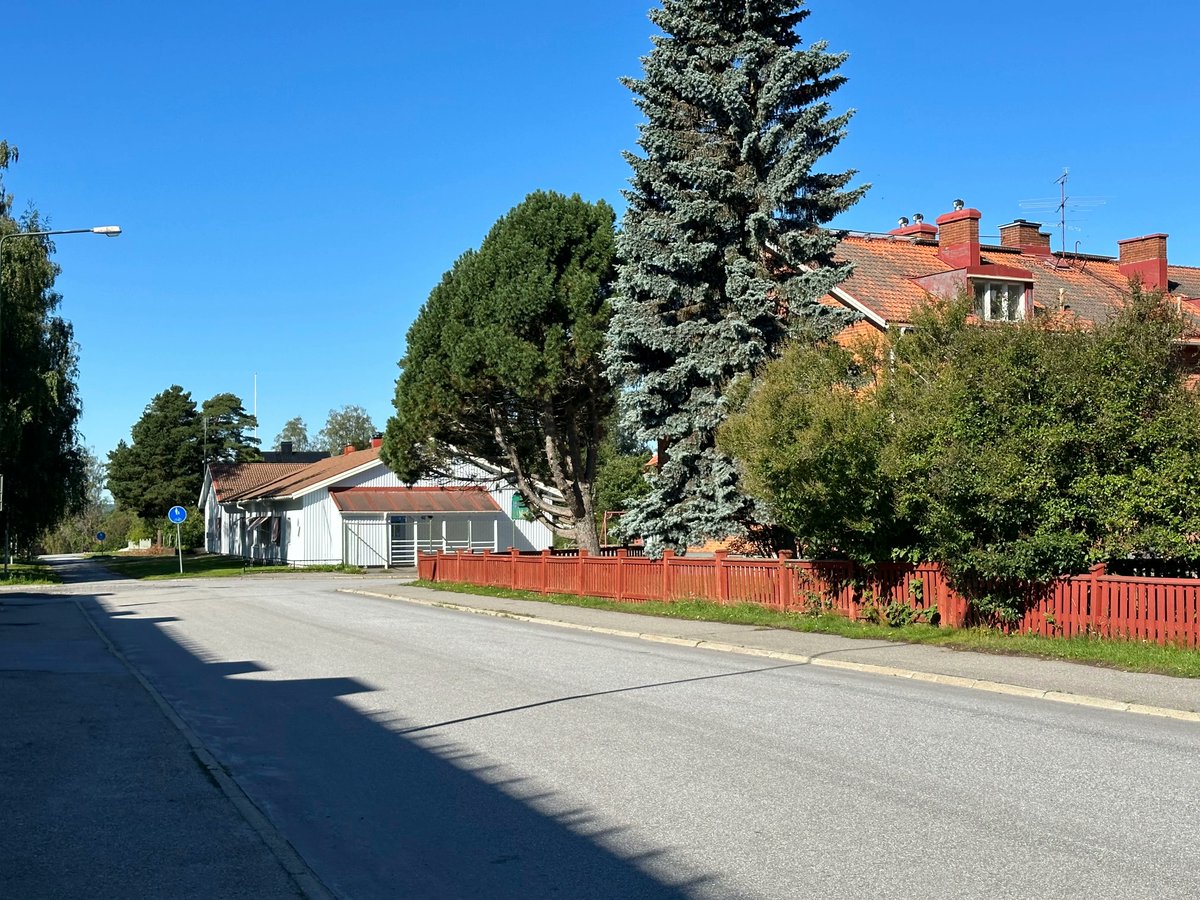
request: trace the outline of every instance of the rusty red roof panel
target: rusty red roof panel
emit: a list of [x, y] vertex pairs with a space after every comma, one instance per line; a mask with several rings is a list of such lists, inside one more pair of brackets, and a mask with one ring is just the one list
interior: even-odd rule
[[500, 513], [500, 507], [485, 489], [478, 487], [425, 487], [363, 488], [332, 489], [331, 495], [338, 509], [345, 513], [437, 514], [470, 513]]

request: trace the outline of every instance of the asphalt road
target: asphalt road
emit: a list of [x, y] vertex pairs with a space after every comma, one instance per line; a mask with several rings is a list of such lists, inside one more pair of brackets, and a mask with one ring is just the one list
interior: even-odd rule
[[271, 577], [150, 584], [115, 582], [92, 586], [82, 600], [102, 629], [159, 691], [335, 894], [352, 898], [802, 897], [1196, 897], [1200, 872], [1200, 728], [1190, 724], [669, 646], [335, 593], [333, 580]]

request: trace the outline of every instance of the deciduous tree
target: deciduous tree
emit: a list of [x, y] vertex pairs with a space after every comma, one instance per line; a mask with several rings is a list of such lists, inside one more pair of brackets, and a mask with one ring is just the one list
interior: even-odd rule
[[817, 301], [848, 274], [847, 267], [829, 264], [836, 238], [821, 227], [858, 200], [865, 188], [847, 189], [854, 172], [820, 172], [819, 161], [841, 141], [851, 113], [834, 116], [828, 99], [845, 80], [838, 71], [846, 55], [828, 53], [822, 41], [803, 46], [795, 28], [809, 15], [795, 0], [749, 0], [730, 4], [699, 0], [666, 0], [650, 16], [662, 32], [644, 63], [644, 78], [626, 80], [645, 118], [639, 143], [645, 155], [626, 154], [634, 173], [618, 247], [621, 263], [607, 358], [610, 376], [619, 387], [624, 424], [641, 443], [659, 445], [659, 466], [650, 491], [625, 517], [625, 527], [643, 535], [651, 551], [736, 534], [755, 512], [730, 459], [716, 448], [716, 431], [727, 416], [729, 388], [775, 356], [786, 336], [798, 326], [819, 338], [847, 324], [848, 316]]
[[278, 451], [282, 448], [282, 444], [286, 442], [290, 443], [293, 451], [298, 452], [307, 452], [319, 449], [309, 436], [307, 427], [303, 419], [298, 416], [288, 420], [274, 440], [273, 449]]
[[1025, 586], [1085, 570], [1091, 563], [1134, 556], [1200, 561], [1200, 398], [1185, 386], [1179, 344], [1183, 320], [1170, 304], [1136, 286], [1114, 321], [1088, 328], [1064, 329], [1061, 322], [984, 326], [969, 322], [970, 298], [934, 302], [916, 314], [912, 332], [889, 335], [873, 369], [877, 378], [864, 390], [864, 374], [873, 368], [839, 348], [793, 348], [757, 380], [742, 411], [731, 417], [720, 435], [724, 446], [743, 466], [746, 484], [813, 555], [838, 554], [866, 562], [894, 559], [937, 561], [972, 594], [981, 609], [1008, 619], [1018, 615]]
[[[53, 288], [61, 268], [50, 259], [55, 245], [47, 238], [23, 238], [5, 241], [0, 282], [3, 288], [3, 307], [0, 319], [0, 471], [4, 476], [4, 512], [14, 548], [30, 551], [41, 534], [83, 502], [86, 478], [86, 453], [80, 444], [77, 428], [81, 407], [77, 386], [77, 350], [71, 325], [57, 314], [61, 297]], [[0, 235], [50, 229], [36, 211], [30, 210], [17, 221], [11, 214], [13, 200], [0, 181]], [[17, 149], [0, 140], [0, 173], [16, 160]]]
[[363, 407], [356, 405], [346, 405], [337, 409], [331, 409], [325, 425], [318, 434], [316, 442], [316, 449], [324, 450], [335, 455], [341, 453], [347, 445], [360, 450], [368, 447], [377, 430], [369, 415]]
[[903, 523], [896, 520], [894, 485], [881, 463], [882, 451], [894, 434], [893, 418], [868, 361], [835, 344], [813, 346], [798, 341], [764, 369], [741, 409], [729, 417], [719, 432], [719, 447], [739, 462], [745, 488], [765, 504], [772, 520], [792, 532], [805, 555], [811, 558], [847, 557], [866, 564], [892, 559], [895, 549], [911, 542]]

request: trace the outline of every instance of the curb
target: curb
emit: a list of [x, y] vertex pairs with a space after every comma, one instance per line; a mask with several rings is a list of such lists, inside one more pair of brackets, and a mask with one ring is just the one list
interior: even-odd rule
[[266, 846], [307, 900], [335, 900], [334, 896], [275, 827], [258, 808], [204, 745], [197, 734], [181, 719], [167, 700], [123, 654], [102, 630], [80, 601], [72, 600], [74, 604], [107, 648], [142, 686], [166, 717], [184, 737], [197, 760]]
[[498, 618], [505, 618], [593, 633], [685, 647], [697, 648], [779, 660], [818, 667], [917, 681], [1005, 695], [1085, 707], [1200, 723], [1200, 712], [1121, 701], [1087, 695], [1033, 688], [1009, 683], [904, 669], [895, 667], [787, 653], [731, 643], [683, 638], [666, 635], [580, 624], [542, 617], [532, 614], [477, 607], [445, 601], [435, 601], [379, 592], [340, 588], [337, 592], [405, 602], [431, 608], [439, 608]]

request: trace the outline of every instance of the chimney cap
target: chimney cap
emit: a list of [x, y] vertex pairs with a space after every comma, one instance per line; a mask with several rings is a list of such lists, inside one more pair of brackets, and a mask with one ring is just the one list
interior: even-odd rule
[[924, 222], [924, 215], [919, 212], [913, 214], [913, 221], [918, 224]]
[[965, 203], [963, 199], [955, 199], [953, 202], [953, 210], [958, 211], [963, 210], [965, 206]]
[[909, 224], [909, 220], [906, 216], [901, 216], [898, 220], [898, 226], [901, 227], [907, 226]]
[[1148, 240], [1151, 239], [1166, 239], [1170, 236], [1165, 233], [1154, 233], [1141, 236], [1119, 240], [1117, 241], [1118, 245]]

